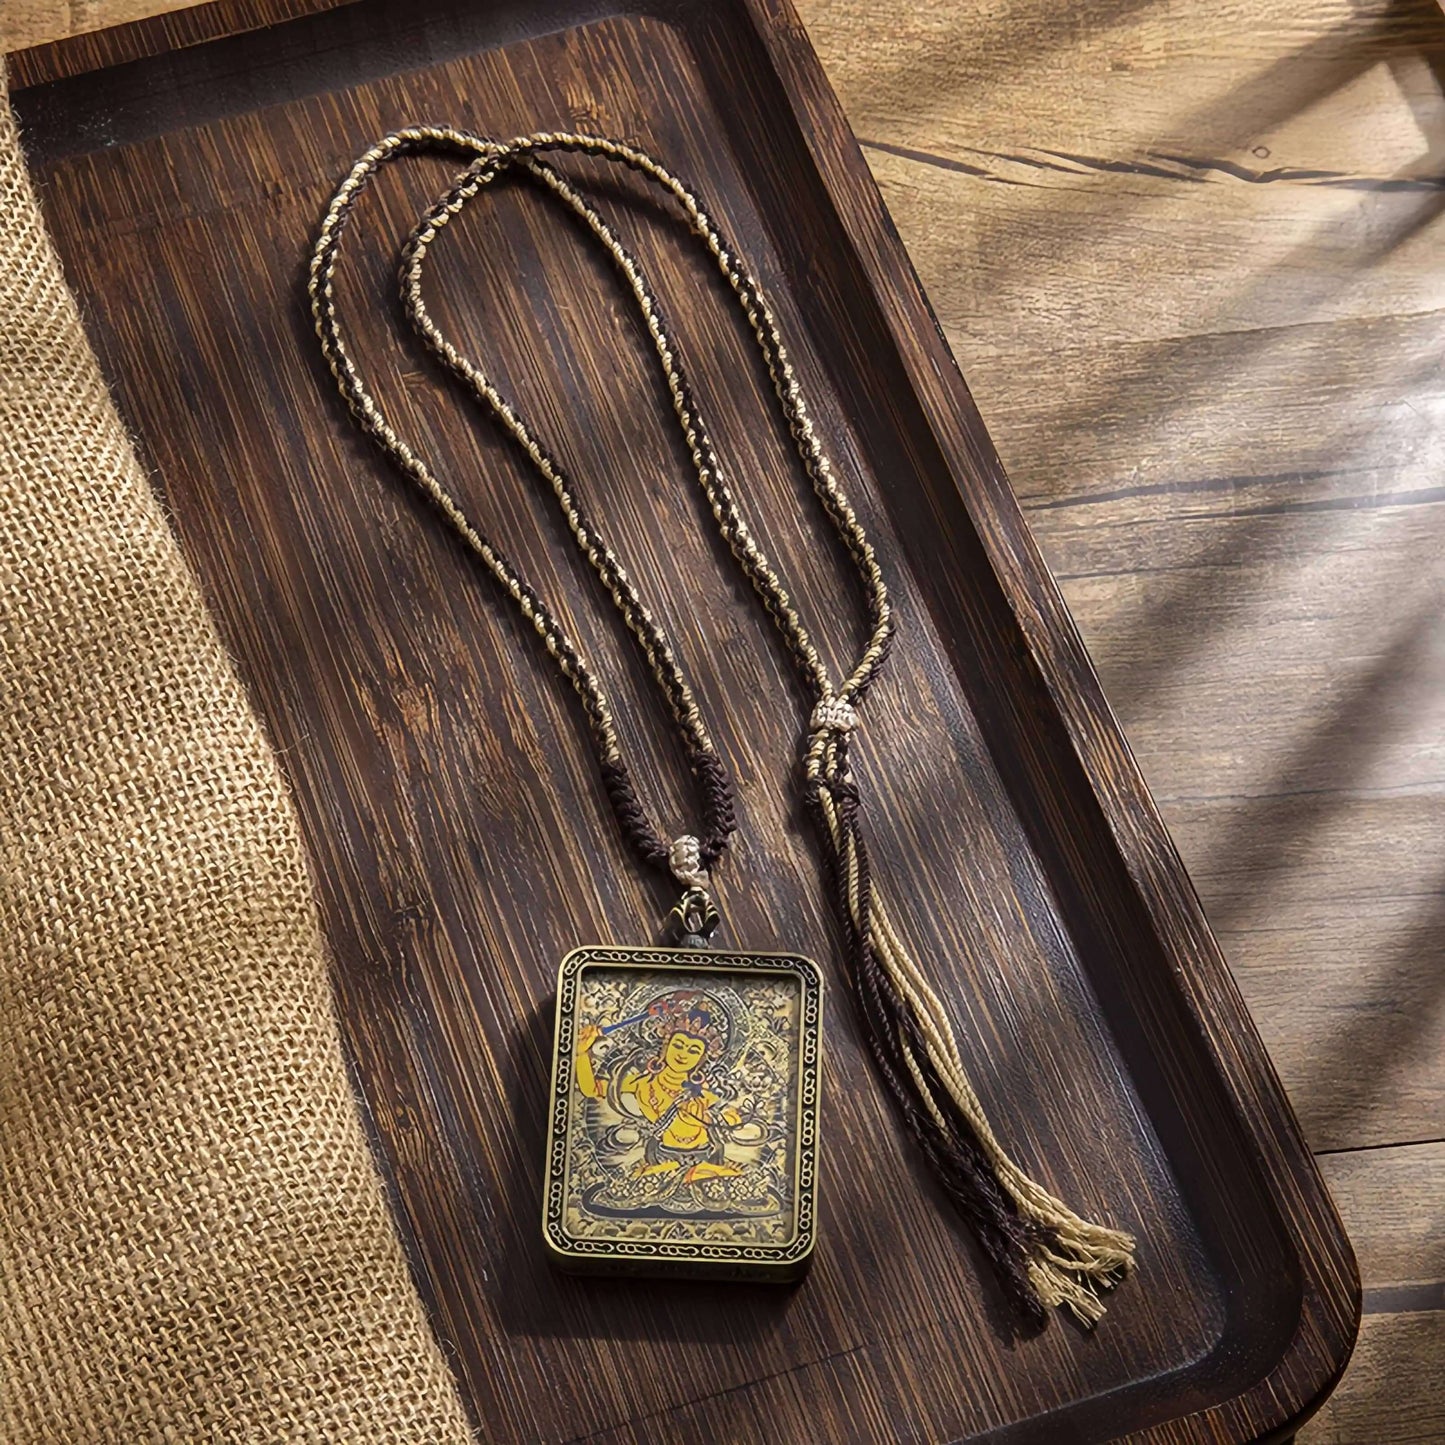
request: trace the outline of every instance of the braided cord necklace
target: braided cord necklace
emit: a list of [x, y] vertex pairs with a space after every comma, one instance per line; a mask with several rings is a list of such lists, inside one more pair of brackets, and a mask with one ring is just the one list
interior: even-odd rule
[[[899, 936], [875, 887], [848, 753], [860, 706], [888, 656], [896, 626], [888, 590], [870, 542], [824, 451], [774, 315], [754, 277], [690, 187], [645, 151], [616, 140], [568, 133], [543, 133], [500, 142], [441, 126], [415, 126], [387, 135], [359, 158], [328, 206], [312, 255], [307, 291], [323, 355], [355, 420], [403, 474], [427, 495], [533, 628], [582, 702], [608, 798], [628, 842], [643, 864], [669, 872], [685, 889], [670, 918], [675, 934], [690, 949], [705, 946], [719, 922], [710, 882], [735, 826], [730, 776], [710, 737], [678, 654], [553, 454], [482, 369], [444, 336], [422, 297], [426, 260], [439, 234], [492, 182], [511, 172], [539, 186], [564, 206], [607, 254], [640, 312], [699, 486], [717, 528], [781, 636], [813, 704], [801, 757], [805, 788], [830, 862], [855, 1007], [875, 1062], [903, 1119], [957, 1209], [971, 1225], [1022, 1325], [1038, 1328], [1060, 1304], [1090, 1325], [1104, 1313], [1099, 1297], [1131, 1268], [1134, 1245], [1128, 1234], [1083, 1219], [1024, 1173], [1003, 1148], [969, 1079], [946, 1009]], [[425, 151], [464, 157], [468, 166], [412, 229], [401, 252], [400, 285], [404, 314], [430, 353], [505, 430], [558, 504], [578, 549], [598, 576], [640, 649], [678, 729], [702, 805], [700, 832], [668, 842], [639, 796], [621, 748], [610, 700], [583, 654], [551, 609], [400, 434], [365, 386], [338, 321], [334, 287], [341, 241], [359, 197], [384, 164]], [[753, 335], [801, 463], [855, 573], [868, 623], [868, 639], [848, 676], [836, 683], [778, 573], [747, 521], [719, 461], [667, 321], [646, 275], [604, 218], [546, 156], [575, 152], [625, 166], [672, 199], [730, 287]]]

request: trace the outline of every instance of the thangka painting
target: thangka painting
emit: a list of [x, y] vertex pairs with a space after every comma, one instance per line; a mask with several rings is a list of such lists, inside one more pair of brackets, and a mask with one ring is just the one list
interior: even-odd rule
[[801, 1224], [811, 1229], [811, 1191], [816, 1140], [817, 978], [792, 966], [801, 961], [739, 954], [703, 967], [680, 967], [685, 951], [583, 950], [588, 961], [563, 977], [554, 1091], [554, 1159], [549, 1202], [567, 1240], [641, 1244], [679, 1247], [659, 1253], [685, 1259], [690, 1245], [724, 1246], [701, 1251], [704, 1258], [764, 1258], [799, 1241]]

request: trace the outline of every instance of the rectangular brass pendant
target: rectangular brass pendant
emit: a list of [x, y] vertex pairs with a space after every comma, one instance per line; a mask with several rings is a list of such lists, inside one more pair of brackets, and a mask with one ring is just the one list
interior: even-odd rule
[[572, 951], [560, 965], [543, 1211], [543, 1238], [556, 1265], [569, 1271], [785, 1281], [800, 1277], [808, 1268], [815, 1239], [822, 983], [817, 965], [801, 956], [601, 945]]

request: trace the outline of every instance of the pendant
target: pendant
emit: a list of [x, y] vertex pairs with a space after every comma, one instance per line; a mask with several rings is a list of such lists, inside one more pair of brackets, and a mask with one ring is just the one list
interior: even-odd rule
[[816, 1233], [822, 978], [816, 963], [796, 955], [713, 951], [695, 946], [660, 948], [601, 945], [569, 952], [559, 970], [543, 1213], [543, 1236], [553, 1262], [564, 1271], [747, 1280], [792, 1281], [807, 1272]]

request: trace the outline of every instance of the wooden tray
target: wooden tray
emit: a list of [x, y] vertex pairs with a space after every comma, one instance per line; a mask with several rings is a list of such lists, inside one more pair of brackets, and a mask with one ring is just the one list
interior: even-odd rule
[[[367, 0], [284, 24], [153, 55], [36, 85], [17, 96], [47, 212], [103, 361], [294, 784], [333, 947], [345, 1034], [419, 1281], [485, 1439], [628, 1441], [1244, 1440], [1287, 1432], [1318, 1404], [1344, 1367], [1359, 1296], [1350, 1251], [1268, 1062], [836, 103], [785, 0], [647, 0], [620, 13], [602, 0], [480, 5], [467, 0]], [[797, 1288], [579, 1281], [549, 1271], [537, 1232], [552, 982], [558, 958], [581, 940], [644, 940], [665, 901], [635, 876], [602, 802], [572, 700], [442, 528], [348, 427], [323, 377], [299, 291], [303, 257], [331, 185], [374, 136], [425, 117], [502, 135], [562, 125], [635, 137], [698, 181], [771, 291], [834, 454], [841, 458], [900, 599], [904, 638], [858, 742], [879, 868], [921, 953], [939, 969], [991, 1111], [1027, 1166], [1088, 1211], [1138, 1231], [1141, 1267], [1093, 1336], [1059, 1322], [1037, 1340], [1010, 1340], [968, 1240], [904, 1146], [836, 988], [824, 1077], [823, 1242], [813, 1274]], [[771, 633], [704, 529], [634, 325], [595, 256], [516, 192], [476, 207], [437, 253], [435, 307], [490, 363], [615, 517], [618, 545], [679, 627], [714, 729], [740, 780], [743, 830], [722, 882], [734, 939], [807, 952], [838, 967], [813, 838], [797, 804], [792, 762], [803, 706]], [[419, 163], [367, 205], [346, 299], [373, 375], [548, 595], [560, 597], [621, 694], [646, 786], [669, 792], [677, 775], [631, 653], [515, 459], [400, 342], [376, 305], [400, 228], [444, 181], [445, 167]], [[858, 632], [835, 558], [807, 550], [812, 519], [735, 316], [676, 228], [602, 177], [680, 328], [720, 444], [810, 616], [831, 615], [834, 657]]]

